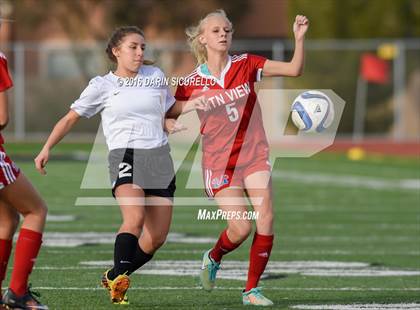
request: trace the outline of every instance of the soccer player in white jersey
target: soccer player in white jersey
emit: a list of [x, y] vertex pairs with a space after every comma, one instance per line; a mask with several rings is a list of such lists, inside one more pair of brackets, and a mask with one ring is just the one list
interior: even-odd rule
[[[15, 248], [14, 264], [9, 287], [0, 298], [0, 309], [22, 309], [26, 310], [39, 309], [49, 309], [46, 305], [40, 303], [28, 286], [28, 279], [38, 255], [42, 242], [42, 236], [47, 214], [47, 207], [42, 198], [23, 173], [8, 156], [4, 147], [4, 137], [0, 134], [0, 295], [2, 282], [5, 278], [8, 263], [12, 248], [13, 238], [19, 223], [19, 214], [23, 216], [23, 220]], [[5, 128], [9, 120], [7, 91], [14, 85], [8, 71], [7, 60], [4, 54], [0, 52], [0, 132]]]
[[164, 125], [166, 112], [173, 106], [177, 106], [176, 110], [182, 108], [185, 112], [205, 107], [199, 99], [194, 102], [176, 102], [167, 85], [161, 84], [165, 74], [158, 68], [150, 65], [150, 61], [144, 60], [145, 39], [142, 31], [134, 26], [125, 26], [117, 29], [111, 37], [106, 50], [109, 58], [118, 65], [116, 70], [105, 75], [93, 78], [77, 100], [71, 105], [70, 110], [55, 126], [39, 155], [35, 159], [36, 168], [44, 175], [51, 148], [64, 137], [81, 117], [89, 118], [97, 113], [101, 114], [103, 129], [109, 151], [109, 165], [113, 194], [117, 199], [122, 215], [123, 222], [116, 237], [114, 251], [114, 267], [105, 272], [102, 278], [102, 285], [109, 291], [113, 304], [128, 304], [128, 299], [126, 295], [130, 282], [129, 275], [149, 261], [155, 252], [165, 241], [169, 230], [172, 214], [172, 206], [175, 187], [175, 175]]
[[[223, 10], [218, 10], [209, 14], [200, 21], [198, 25], [187, 29], [190, 45], [199, 65], [188, 77], [192, 80], [201, 82], [196, 85], [179, 86], [175, 96], [177, 100], [187, 100], [198, 95], [207, 97], [209, 108], [205, 111], [197, 111], [201, 124], [203, 151], [202, 165], [204, 181], [207, 195], [215, 198], [221, 210], [242, 214], [246, 211], [245, 196], [248, 196], [254, 210], [258, 212], [256, 223], [256, 230], [251, 248], [247, 283], [241, 297], [244, 305], [268, 306], [274, 303], [263, 295], [257, 285], [269, 259], [274, 240], [271, 171], [269, 160], [269, 148], [262, 122], [261, 108], [257, 102], [253, 84], [265, 76], [297, 76], [302, 73], [304, 61], [304, 37], [308, 27], [308, 20], [305, 16], [297, 15], [293, 27], [295, 42], [294, 58], [289, 62], [272, 61], [260, 56], [248, 54], [230, 56], [229, 51], [232, 41], [233, 27]], [[202, 268], [200, 275], [201, 284], [205, 290], [211, 291], [215, 285], [216, 274], [223, 256], [237, 248], [248, 237], [252, 230], [252, 222], [244, 217], [228, 219], [227, 228], [221, 234], [213, 248], [204, 253]], [[198, 84], [208, 84], [205, 88]]]

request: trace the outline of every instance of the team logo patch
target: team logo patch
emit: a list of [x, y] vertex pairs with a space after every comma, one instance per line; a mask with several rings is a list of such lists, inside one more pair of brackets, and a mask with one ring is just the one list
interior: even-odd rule
[[211, 184], [212, 188], [217, 189], [229, 183], [229, 176], [226, 174], [218, 178], [219, 177], [214, 178], [211, 180]]

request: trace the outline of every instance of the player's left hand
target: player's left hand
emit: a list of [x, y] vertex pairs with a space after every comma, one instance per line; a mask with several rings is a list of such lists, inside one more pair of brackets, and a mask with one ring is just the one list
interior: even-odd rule
[[297, 15], [295, 19], [295, 21], [293, 25], [293, 30], [296, 41], [297, 40], [303, 39], [307, 30], [309, 26], [309, 21], [306, 16], [301, 15]]

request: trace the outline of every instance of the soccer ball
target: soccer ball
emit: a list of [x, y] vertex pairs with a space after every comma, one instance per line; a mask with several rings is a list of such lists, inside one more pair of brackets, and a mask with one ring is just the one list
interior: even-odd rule
[[334, 108], [331, 100], [325, 93], [315, 90], [311, 90], [302, 93], [294, 100], [291, 109], [292, 113], [291, 117], [294, 124], [301, 130], [307, 132], [321, 132], [330, 126], [334, 118]]

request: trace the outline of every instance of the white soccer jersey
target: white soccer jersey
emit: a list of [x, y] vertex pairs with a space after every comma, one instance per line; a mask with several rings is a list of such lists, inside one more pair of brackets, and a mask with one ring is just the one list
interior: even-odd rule
[[[71, 105], [71, 109], [83, 117], [89, 118], [100, 112], [102, 120], [102, 126], [109, 150], [121, 148], [130, 148], [149, 149], [159, 147], [168, 143], [167, 134], [163, 129], [165, 114], [175, 102], [175, 98], [171, 94], [168, 86], [158, 82], [165, 78], [164, 74], [159, 68], [147, 65], [142, 65], [136, 78], [130, 80], [121, 78], [110, 72], [106, 75], [93, 78], [77, 100]], [[150, 81], [157, 82], [154, 86]]]

